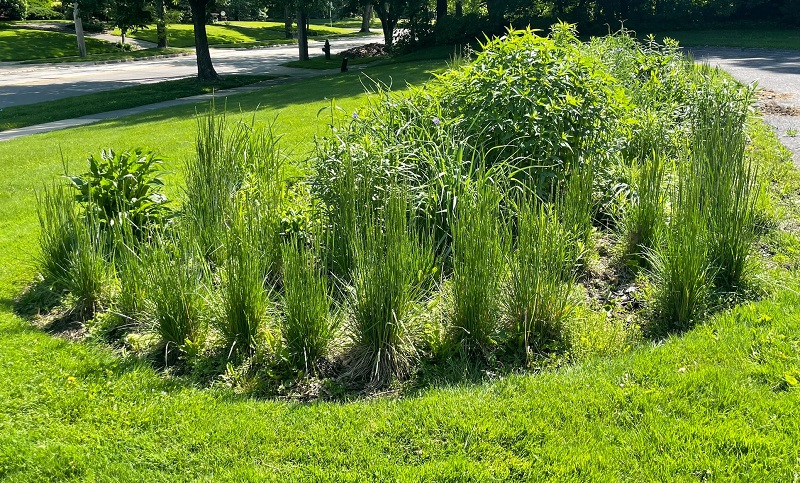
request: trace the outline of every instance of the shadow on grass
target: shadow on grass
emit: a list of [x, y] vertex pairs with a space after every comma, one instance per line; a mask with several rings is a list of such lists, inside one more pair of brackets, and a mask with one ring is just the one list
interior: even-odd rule
[[[252, 112], [258, 110], [279, 110], [293, 105], [359, 96], [365, 92], [365, 86], [370, 87], [375, 80], [397, 89], [403, 89], [408, 84], [417, 84], [429, 79], [433, 71], [440, 67], [442, 63], [426, 62], [415, 64], [401, 64], [377, 67], [364, 72], [350, 72], [296, 81], [288, 80], [278, 85], [267, 87], [251, 93], [227, 95], [222, 94], [216, 99], [219, 106], [226, 98], [228, 112]], [[196, 103], [154, 111], [101, 123], [103, 127], [114, 128], [166, 121], [172, 119], [186, 119], [207, 111], [209, 103], [204, 101]]]

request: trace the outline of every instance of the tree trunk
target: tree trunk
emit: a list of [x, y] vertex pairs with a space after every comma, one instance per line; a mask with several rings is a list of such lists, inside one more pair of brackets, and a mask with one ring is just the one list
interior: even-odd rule
[[298, 14], [297, 25], [298, 23], [298, 36], [299, 58], [300, 61], [304, 61], [309, 60], [308, 48], [307, 27], [307, 14], [301, 10]]
[[157, 48], [163, 49], [167, 48], [168, 44], [167, 37], [167, 29], [165, 21], [163, 19], [159, 19], [156, 23], [157, 35]]
[[121, 31], [121, 45], [123, 45], [125, 44], [126, 30], [128, 29], [122, 28]]
[[284, 7], [284, 14], [285, 18], [284, 22], [285, 38], [290, 40], [292, 37], [292, 26], [293, 22], [291, 10], [290, 6], [287, 2]]
[[157, 0], [155, 5], [156, 15], [157, 46], [158, 48], [163, 49], [168, 46], [167, 36], [166, 15], [166, 8], [164, 0]]
[[360, 31], [362, 33], [366, 33], [370, 32], [370, 20], [371, 22], [373, 8], [371, 4], [363, 5], [362, 14], [363, 14], [362, 23]]
[[385, 47], [387, 50], [391, 49], [393, 42], [393, 33], [395, 25], [397, 21], [393, 17], [393, 12], [390, 4], [382, 2], [374, 4], [374, 5], [379, 17], [384, 37]]
[[448, 4], [447, 0], [436, 0], [436, 20], [438, 21], [442, 19], [443, 17], [447, 15]]
[[455, 16], [458, 17], [462, 17], [463, 15], [463, 4], [461, 0], [457, 0], [455, 4]]
[[393, 27], [389, 21], [384, 22], [382, 18], [382, 27], [384, 38], [385, 46], [386, 50], [391, 49], [393, 42]]
[[216, 73], [211, 60], [206, 29], [206, 10], [207, 0], [191, 0], [189, 1], [192, 12], [198, 73], [198, 79], [202, 81], [208, 81], [219, 80], [220, 76]]

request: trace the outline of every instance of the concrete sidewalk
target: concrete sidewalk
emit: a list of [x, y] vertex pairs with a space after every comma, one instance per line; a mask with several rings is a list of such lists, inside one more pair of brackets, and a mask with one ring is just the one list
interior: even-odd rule
[[[197, 103], [208, 102], [215, 98], [231, 96], [255, 91], [269, 87], [321, 76], [335, 74], [337, 70], [290, 69], [294, 71], [291, 76], [282, 77], [240, 87], [216, 91], [212, 93], [203, 94], [125, 109], [93, 114], [76, 118], [61, 120], [4, 131], [0, 131], [0, 142], [36, 134], [44, 133], [86, 125], [106, 120], [115, 119], [171, 107]], [[350, 71], [364, 69], [369, 64], [351, 66]]]

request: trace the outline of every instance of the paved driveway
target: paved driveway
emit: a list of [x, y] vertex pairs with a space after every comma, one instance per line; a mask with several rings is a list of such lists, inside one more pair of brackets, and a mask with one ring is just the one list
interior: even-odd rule
[[793, 151], [795, 164], [800, 168], [800, 51], [708, 47], [691, 49], [696, 59], [724, 69], [740, 81], [746, 83], [757, 82], [758, 86], [763, 90], [760, 94], [758, 104], [764, 115], [765, 121], [772, 126], [784, 145]]
[[[195, 55], [117, 63], [92, 65], [71, 63], [34, 65], [24, 64], [0, 63], [0, 108], [46, 101], [129, 86], [195, 76], [197, 71]], [[211, 55], [215, 68], [219, 74], [262, 74], [291, 75], [299, 70], [280, 66], [280, 64], [297, 59], [298, 53], [297, 45], [259, 49], [242, 50], [230, 49], [211, 49]], [[379, 36], [332, 39], [332, 52], [337, 52], [368, 43], [382, 41]], [[309, 52], [312, 57], [320, 53], [323, 42], [309, 41]]]

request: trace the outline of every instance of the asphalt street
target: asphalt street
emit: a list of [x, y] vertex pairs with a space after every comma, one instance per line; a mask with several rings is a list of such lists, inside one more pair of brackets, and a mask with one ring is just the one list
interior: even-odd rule
[[[32, 64], [0, 63], [0, 109], [11, 106], [29, 104], [131, 86], [190, 77], [197, 74], [196, 59], [194, 55], [116, 63], [88, 65], [84, 63]], [[291, 75], [299, 70], [280, 66], [299, 57], [297, 45], [258, 49], [211, 49], [212, 62], [219, 75], [254, 74]], [[382, 42], [380, 36], [333, 39], [330, 44], [334, 53], [367, 43]], [[309, 52], [311, 56], [320, 55], [323, 42], [309, 41]]]

